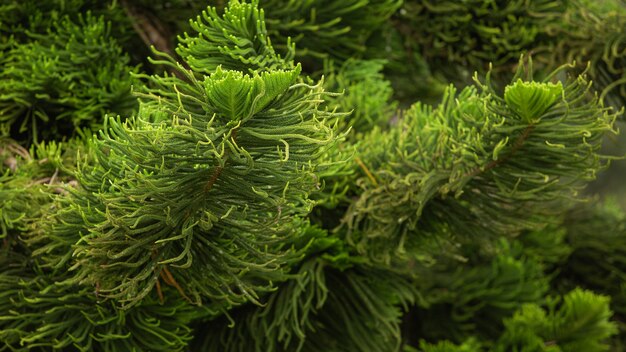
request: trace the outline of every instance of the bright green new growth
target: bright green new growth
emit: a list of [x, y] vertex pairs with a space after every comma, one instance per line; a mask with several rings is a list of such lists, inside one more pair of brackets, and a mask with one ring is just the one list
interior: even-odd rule
[[215, 73], [211, 75], [212, 79], [205, 82], [206, 93], [209, 103], [218, 108], [222, 113], [226, 117], [233, 121], [237, 121], [245, 122], [261, 111], [278, 96], [284, 93], [295, 81], [301, 71], [299, 66], [292, 70], [288, 71], [277, 70], [277, 71], [264, 72], [260, 74], [254, 72], [252, 77], [246, 75], [239, 71], [223, 71], [219, 65]]
[[504, 99], [508, 106], [524, 121], [530, 123], [537, 123], [536, 119], [540, 118], [561, 96], [563, 92], [563, 87], [560, 81], [555, 84], [550, 83], [524, 82], [519, 78], [514, 84], [505, 87]]
[[461, 344], [457, 345], [449, 341], [442, 341], [434, 345], [433, 344], [429, 344], [424, 341], [420, 343], [420, 349], [414, 349], [409, 347], [404, 350], [407, 352], [413, 352], [417, 351], [422, 352], [474, 352], [481, 351], [481, 347], [479, 343], [474, 339], [469, 339]]

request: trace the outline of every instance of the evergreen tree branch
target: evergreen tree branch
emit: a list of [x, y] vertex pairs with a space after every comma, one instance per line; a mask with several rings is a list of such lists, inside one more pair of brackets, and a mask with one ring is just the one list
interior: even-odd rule
[[[201, 72], [187, 70], [160, 52], [164, 60], [156, 60], [180, 71], [185, 80], [172, 76], [142, 76], [152, 84], [139, 95], [142, 100], [138, 116], [123, 122], [119, 119], [109, 119], [107, 129], [89, 145], [95, 154], [96, 162], [82, 166], [77, 174], [81, 187], [74, 192], [74, 196], [61, 201], [68, 210], [60, 213], [51, 224], [52, 240], [38, 249], [37, 254], [54, 252], [68, 244], [72, 246], [71, 257], [66, 254], [46, 259], [50, 267], [60, 269], [68, 265], [74, 275], [66, 284], [97, 286], [101, 295], [128, 309], [152, 294], [160, 278], [194, 303], [222, 302], [223, 309], [250, 301], [258, 302], [259, 294], [273, 289], [273, 283], [285, 279], [285, 265], [299, 255], [288, 247], [288, 241], [298, 234], [301, 220], [310, 210], [312, 203], [308, 196], [316, 187], [315, 171], [324, 167], [319, 160], [338, 138], [326, 121], [334, 113], [318, 110], [325, 94], [321, 82], [314, 86], [302, 82], [299, 66], [257, 72], [229, 70], [220, 66], [206, 76]], [[216, 26], [237, 26], [247, 17], [236, 17], [235, 12], [251, 16], [260, 13], [254, 6], [233, 1], [222, 19], [211, 22]], [[269, 56], [273, 51], [268, 47], [268, 60], [282, 62], [280, 58]], [[207, 47], [214, 44], [197, 39], [194, 43]], [[253, 26], [263, 32], [262, 23]], [[200, 28], [206, 33], [214, 28]]]
[[562, 199], [576, 195], [582, 180], [591, 179], [602, 167], [601, 158], [597, 153], [603, 133], [610, 132], [615, 115], [609, 114], [596, 98], [588, 98], [589, 83], [582, 76], [565, 84], [525, 82], [520, 79], [524, 73], [520, 69], [512, 85], [507, 86], [503, 98], [489, 85], [480, 84], [482, 93], [467, 87], [457, 97], [451, 88], [436, 110], [417, 104], [405, 113], [403, 122], [387, 132], [375, 130], [366, 138], [379, 142], [363, 145], [358, 155], [380, 184], [374, 185], [369, 176], [355, 180], [362, 190], [359, 198], [346, 213], [347, 239], [361, 251], [367, 249], [368, 253], [376, 253], [377, 260], [390, 261], [392, 252], [401, 256], [415, 248], [429, 257], [437, 251], [438, 243], [427, 244], [432, 236], [459, 234], [454, 241], [475, 240], [489, 235], [514, 234], [522, 230], [545, 226], [547, 216], [558, 214]]

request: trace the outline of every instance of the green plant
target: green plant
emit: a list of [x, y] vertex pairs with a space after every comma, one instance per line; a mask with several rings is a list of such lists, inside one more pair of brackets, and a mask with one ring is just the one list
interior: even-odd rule
[[[600, 6], [590, 1], [421, 1], [232, 0], [214, 2], [198, 15], [198, 4], [187, 1], [93, 2], [75, 0], [35, 8], [31, 1], [0, 6], [0, 126], [0, 350], [165, 351], [616, 351], [624, 346], [626, 216], [616, 203], [587, 196], [584, 189], [614, 158], [600, 152], [606, 137], [616, 138], [623, 105], [621, 52], [626, 4], [616, 0]], [[604, 28], [607, 35], [597, 39], [589, 28]], [[587, 70], [570, 60], [591, 60]]]

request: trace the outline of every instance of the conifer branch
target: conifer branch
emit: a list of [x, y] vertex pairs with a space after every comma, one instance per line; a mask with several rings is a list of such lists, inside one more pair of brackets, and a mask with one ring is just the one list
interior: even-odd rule
[[[596, 155], [603, 133], [610, 132], [615, 116], [608, 113], [597, 99], [586, 97], [590, 84], [581, 76], [565, 85], [517, 81], [506, 87], [503, 98], [488, 84], [480, 84], [482, 94], [468, 87], [457, 96], [450, 90], [436, 110], [417, 104], [405, 113], [403, 123], [386, 132], [375, 130], [366, 138], [379, 142], [362, 146], [359, 157], [372, 171], [379, 184], [356, 180], [362, 188], [360, 197], [346, 213], [347, 240], [359, 250], [375, 256], [374, 260], [388, 262], [434, 253], [441, 243], [428, 243], [431, 236], [442, 238], [442, 232], [468, 239], [489, 234], [516, 233], [522, 230], [544, 226], [546, 217], [559, 209], [561, 200], [576, 194], [581, 180], [591, 178], [602, 166], [600, 157]], [[536, 201], [542, 204], [534, 215], [529, 215], [528, 210]], [[526, 223], [512, 220], [526, 217]], [[521, 67], [516, 77], [522, 77]]]
[[[306, 215], [312, 203], [307, 195], [315, 189], [313, 174], [320, 165], [318, 160], [337, 139], [333, 129], [325, 123], [334, 113], [316, 109], [325, 94], [320, 84], [313, 86], [300, 83], [300, 67], [288, 65], [286, 69], [268, 67], [264, 72], [230, 70], [220, 67], [211, 72], [186, 69], [161, 52], [165, 60], [158, 61], [178, 70], [185, 80], [170, 75], [143, 77], [151, 82], [151, 87], [143, 90], [139, 115], [126, 121], [111, 118], [108, 129], [91, 142], [98, 161], [79, 169], [78, 177], [82, 187], [68, 201], [68, 211], [60, 214], [53, 230], [58, 239], [44, 247], [48, 251], [62, 243], [74, 243], [70, 269], [74, 274], [66, 284], [98, 286], [100, 295], [128, 309], [149, 296], [160, 278], [193, 303], [212, 302], [225, 308], [250, 301], [258, 302], [260, 293], [273, 290], [273, 283], [283, 280], [282, 268], [297, 255], [285, 243], [299, 233], [300, 218]], [[230, 28], [241, 20], [260, 15], [254, 5], [233, 2], [223, 16], [212, 20]], [[58, 267], [71, 260], [64, 255], [49, 264]], [[199, 37], [192, 42], [205, 48], [215, 45]], [[261, 21], [250, 28], [264, 33], [264, 25]], [[289, 159], [285, 158], [280, 148], [289, 147]], [[232, 56], [236, 62], [246, 62], [248, 58]], [[214, 29], [209, 27], [198, 27], [201, 33]], [[267, 41], [268, 60], [273, 52]], [[194, 58], [182, 50], [185, 60]], [[232, 52], [246, 53], [236, 46]], [[277, 55], [274, 62], [284, 62]], [[209, 13], [216, 15], [215, 9], [208, 9]]]
[[528, 138], [530, 134], [534, 128], [534, 125], [530, 125], [525, 128], [517, 139], [516, 139], [511, 148], [506, 155], [500, 158], [492, 160], [487, 164], [485, 166], [477, 168], [471, 171], [467, 174], [465, 176], [469, 178], [472, 178], [482, 173], [487, 172], [496, 167], [501, 163], [505, 163], [508, 159], [512, 158], [517, 151], [522, 147], [524, 143]]
[[[0, 7], [0, 197], [0, 350], [157, 351], [363, 351], [448, 352], [529, 350], [604, 351], [626, 345], [626, 216], [616, 203], [587, 201], [585, 186], [615, 158], [600, 153], [604, 135], [616, 132], [614, 121], [623, 113], [625, 3], [621, 0], [420, 1], [380, 0], [221, 0], [201, 13], [193, 0], [152, 1], [23, 0]], [[506, 77], [523, 51], [532, 53], [537, 62], [521, 60], [513, 79]], [[471, 73], [488, 68], [490, 73], [470, 87]], [[182, 30], [177, 48], [170, 41], [170, 29]], [[145, 59], [142, 41], [151, 48], [154, 57]]]

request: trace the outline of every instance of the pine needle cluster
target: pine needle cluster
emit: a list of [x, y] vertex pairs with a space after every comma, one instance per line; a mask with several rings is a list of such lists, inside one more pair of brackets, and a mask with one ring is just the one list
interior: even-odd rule
[[288, 0], [212, 1], [203, 5], [190, 1], [51, 1], [41, 6], [30, 0], [0, 6], [0, 351], [370, 351], [374, 352], [539, 351], [618, 351], [626, 347], [626, 214], [616, 190], [612, 198], [590, 195], [587, 187], [624, 153], [605, 153], [606, 142], [617, 139], [625, 101], [626, 5], [623, 1], [546, 0], [530, 1]]

